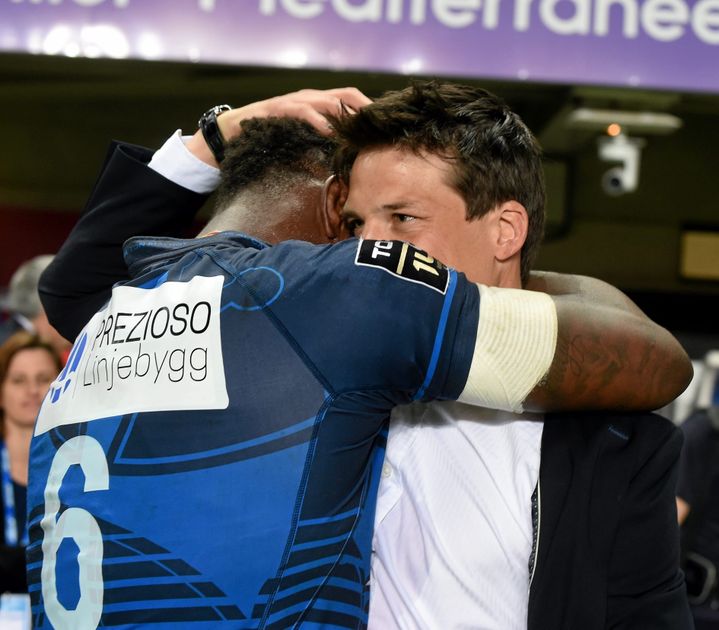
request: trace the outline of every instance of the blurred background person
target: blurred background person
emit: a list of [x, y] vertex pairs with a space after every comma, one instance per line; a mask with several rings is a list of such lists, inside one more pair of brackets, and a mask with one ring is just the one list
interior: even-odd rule
[[28, 480], [28, 460], [30, 443], [37, 414], [50, 385], [61, 370], [61, 358], [53, 346], [36, 335], [25, 331], [20, 331], [10, 336], [0, 348], [0, 452], [2, 464], [2, 492], [0, 498], [3, 516], [0, 533], [0, 592], [22, 592], [27, 591], [25, 565], [25, 547], [27, 543], [26, 508], [26, 492]]
[[13, 334], [19, 331], [25, 331], [36, 335], [51, 345], [63, 360], [63, 365], [69, 353], [71, 343], [61, 336], [49, 322], [39, 298], [38, 291], [38, 282], [41, 274], [53, 259], [54, 255], [40, 255], [29, 260], [20, 265], [14, 273], [10, 281], [3, 320], [0, 324], [0, 344]]
[[696, 408], [681, 425], [685, 440], [682, 450], [677, 495], [677, 511], [682, 533], [683, 566], [686, 576], [688, 594], [697, 630], [719, 629], [719, 386], [719, 350], [707, 353], [701, 373], [701, 380]]

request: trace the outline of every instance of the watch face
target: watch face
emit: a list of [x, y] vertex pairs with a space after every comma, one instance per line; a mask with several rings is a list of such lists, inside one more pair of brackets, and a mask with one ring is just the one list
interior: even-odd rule
[[213, 107], [210, 111], [214, 113], [216, 115], [218, 115], [226, 111], [228, 111], [232, 109], [229, 105], [225, 104], [221, 105], [218, 105]]
[[205, 120], [212, 115], [217, 116], [225, 111], [229, 111], [233, 108], [227, 104], [223, 104], [214, 106], [202, 114], [202, 115], [198, 122], [198, 127], [202, 126], [202, 121]]

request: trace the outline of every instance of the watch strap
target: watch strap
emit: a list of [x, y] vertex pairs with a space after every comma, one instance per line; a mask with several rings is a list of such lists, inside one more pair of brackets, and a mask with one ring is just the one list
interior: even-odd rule
[[221, 163], [224, 158], [224, 153], [225, 141], [221, 133], [217, 120], [218, 115], [224, 112], [232, 109], [228, 104], [214, 106], [202, 115], [198, 123], [201, 132], [217, 163]]

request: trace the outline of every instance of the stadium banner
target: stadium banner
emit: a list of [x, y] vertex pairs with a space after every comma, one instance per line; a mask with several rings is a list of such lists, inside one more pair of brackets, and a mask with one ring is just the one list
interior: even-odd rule
[[239, 65], [389, 72], [415, 75], [499, 79], [557, 83], [626, 86], [660, 89], [719, 92], [719, 0], [0, 0], [0, 51], [58, 55], [225, 63]]

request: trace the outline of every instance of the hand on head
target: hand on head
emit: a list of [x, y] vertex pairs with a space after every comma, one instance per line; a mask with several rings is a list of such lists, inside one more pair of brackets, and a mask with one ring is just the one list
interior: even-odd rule
[[324, 90], [305, 89], [254, 103], [224, 113], [218, 119], [221, 132], [228, 141], [240, 132], [240, 121], [255, 117], [290, 117], [308, 122], [323, 135], [329, 135], [332, 130], [326, 115], [340, 116], [344, 110], [357, 111], [372, 101], [358, 90], [351, 87]]
[[[331, 135], [332, 129], [327, 117], [340, 115], [345, 111], [357, 111], [372, 101], [353, 86], [325, 90], [305, 89], [250, 104], [224, 112], [217, 117], [217, 123], [225, 144], [241, 133], [241, 122], [250, 118], [287, 117], [298, 119], [307, 122], [323, 135]], [[188, 149], [200, 159], [213, 166], [218, 166], [216, 161], [199, 130], [187, 144]]]

